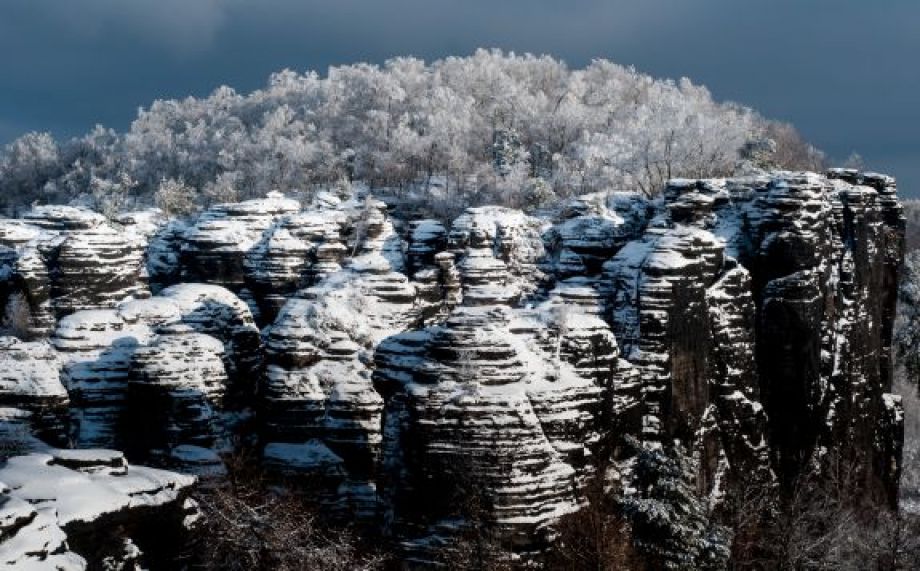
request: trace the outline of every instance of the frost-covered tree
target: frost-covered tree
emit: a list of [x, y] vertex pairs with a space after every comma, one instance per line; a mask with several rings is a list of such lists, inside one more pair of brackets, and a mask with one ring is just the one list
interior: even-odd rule
[[527, 206], [533, 198], [563, 196], [600, 190], [634, 189], [655, 195], [669, 176], [721, 176], [737, 168], [746, 144], [752, 141], [773, 141], [763, 164], [798, 168], [819, 166], [820, 155], [790, 126], [765, 120], [746, 107], [716, 101], [706, 89], [687, 80], [660, 80], [600, 59], [579, 70], [550, 57], [479, 50], [467, 57], [450, 57], [429, 63], [413, 58], [394, 58], [381, 66], [363, 63], [330, 68], [327, 76], [285, 70], [272, 75], [265, 87], [245, 95], [223, 86], [206, 97], [156, 101], [140, 112], [125, 134], [98, 127], [85, 136], [58, 144], [49, 134], [30, 133], [8, 145], [0, 157], [0, 187], [9, 207], [22, 208], [37, 200], [99, 202], [108, 209], [153, 201], [162, 180], [183, 180], [194, 192], [195, 205], [259, 196], [271, 190], [301, 194], [345, 178], [415, 196], [421, 204], [464, 205], [487, 202]]
[[11, 295], [7, 300], [0, 323], [0, 335], [9, 335], [17, 337], [24, 340], [29, 340], [32, 335], [32, 319], [31, 312], [28, 301], [23, 293], [17, 292]]
[[240, 199], [239, 189], [240, 185], [239, 181], [241, 177], [240, 173], [236, 171], [230, 171], [219, 174], [215, 180], [206, 184], [203, 190], [203, 195], [206, 207], [214, 204], [234, 202]]
[[630, 486], [634, 491], [623, 498], [621, 510], [633, 529], [633, 541], [638, 551], [648, 558], [654, 568], [677, 570], [725, 569], [729, 555], [728, 530], [710, 521], [704, 503], [697, 494], [693, 482], [693, 469], [687, 453], [677, 444], [665, 448], [640, 447], [634, 468], [633, 480]]
[[41, 198], [41, 193], [48, 183], [61, 174], [60, 151], [58, 144], [49, 133], [30, 132], [7, 145], [0, 157], [0, 207], [7, 209], [28, 205]]
[[908, 382], [917, 386], [920, 379], [920, 250], [912, 250], [905, 258], [902, 270], [898, 294], [898, 321], [896, 329], [896, 337], [898, 361], [904, 367]]
[[113, 178], [103, 178], [92, 175], [89, 182], [89, 195], [92, 200], [93, 208], [107, 216], [112, 217], [127, 207], [132, 207], [136, 205], [133, 192], [139, 184], [127, 172], [123, 171]]
[[154, 196], [155, 204], [168, 216], [182, 216], [193, 212], [195, 208], [194, 195], [194, 190], [190, 187], [180, 178], [179, 180], [171, 179], [166, 179], [162, 180]]

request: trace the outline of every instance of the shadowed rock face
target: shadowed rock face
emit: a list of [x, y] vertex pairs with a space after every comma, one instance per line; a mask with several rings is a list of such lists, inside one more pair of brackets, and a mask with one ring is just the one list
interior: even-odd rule
[[133, 353], [129, 378], [127, 407], [130, 412], [127, 422], [128, 441], [136, 458], [176, 468], [185, 472], [206, 473], [220, 472], [223, 466], [216, 452], [227, 450], [227, 435], [221, 416], [227, 384], [227, 377], [224, 365], [224, 346], [219, 339], [197, 332], [186, 324], [162, 326], [156, 337]]
[[256, 245], [277, 219], [287, 214], [293, 214], [300, 209], [299, 204], [275, 193], [263, 200], [254, 200], [240, 203], [222, 204], [215, 206], [202, 215], [196, 224], [185, 232], [181, 241], [182, 275], [184, 281], [214, 283], [235, 291], [245, 287], [245, 261], [247, 253]]
[[[886, 394], [890, 391], [890, 337], [893, 324], [892, 285], [896, 280], [903, 247], [904, 223], [891, 179], [880, 175], [832, 172], [831, 179], [808, 173], [782, 173], [770, 177], [717, 181], [673, 181], [663, 194], [667, 214], [652, 223], [641, 239], [624, 247], [606, 265], [614, 330], [629, 357], [643, 372], [644, 436], [690, 439], [710, 410], [723, 430], [721, 446], [738, 458], [762, 466], [767, 449], [742, 443], [769, 442], [769, 454], [781, 483], [790, 486], [804, 471], [841, 461], [855, 471], [865, 493], [882, 503], [895, 503], [900, 439], [898, 400]], [[712, 446], [704, 443], [710, 462], [714, 466]]]
[[[160, 296], [123, 302], [111, 309], [85, 310], [66, 316], [59, 321], [51, 339], [59, 361], [60, 379], [70, 398], [69, 438], [78, 447], [138, 448], [126, 436], [128, 429], [123, 422], [128, 418], [128, 390], [130, 382], [142, 378], [157, 386], [160, 381], [168, 386], [183, 380], [194, 386], [219, 382], [227, 394], [227, 405], [236, 410], [252, 407], [256, 382], [261, 370], [261, 341], [246, 304], [229, 291], [219, 286], [196, 284], [181, 284], [162, 291]], [[182, 327], [221, 346], [220, 352], [206, 351], [200, 355], [206, 362], [188, 364], [187, 358], [196, 351], [193, 343], [183, 347], [180, 338], [165, 341], [158, 333], [177, 333]], [[153, 371], [131, 362], [138, 350], [147, 355], [151, 343], [160, 349]], [[167, 405], [174, 406], [171, 400], [160, 400]], [[211, 367], [215, 355], [219, 362]], [[141, 400], [138, 406], [143, 409], [145, 405]], [[189, 340], [199, 340], [194, 334]], [[176, 441], [169, 448], [182, 442]]]
[[[215, 207], [195, 220], [166, 223], [148, 215], [123, 217], [128, 238], [115, 238], [107, 222], [88, 212], [49, 208], [20, 221], [0, 221], [0, 295], [27, 294], [34, 335], [54, 331], [50, 343], [0, 342], [0, 364], [13, 360], [24, 373], [0, 378], [0, 405], [24, 408], [10, 417], [56, 434], [68, 426], [75, 445], [120, 447], [155, 464], [203, 474], [218, 475], [229, 432], [258, 438], [265, 468], [286, 477], [308, 481], [330, 513], [377, 527], [398, 544], [407, 560], [428, 562], [472, 525], [490, 524], [501, 541], [523, 555], [537, 554], [553, 541], [558, 518], [585, 505], [585, 484], [592, 476], [625, 477], [630, 467], [625, 439], [653, 448], [678, 440], [694, 459], [697, 490], [718, 510], [740, 485], [790, 485], [801, 475], [844, 465], [855, 475], [860, 494], [880, 504], [894, 504], [899, 475], [902, 422], [899, 397], [891, 394], [890, 350], [897, 278], [903, 249], [904, 222], [893, 178], [838, 169], [826, 175], [782, 172], [719, 180], [673, 180], [654, 201], [622, 192], [579, 197], [542, 218], [501, 207], [470, 208], [450, 225], [429, 220], [393, 220], [384, 204], [372, 198], [322, 196], [305, 209], [281, 196]], [[143, 299], [145, 285], [144, 264], [156, 296]], [[130, 430], [126, 418], [141, 422], [148, 431]], [[77, 276], [86, 276], [87, 292], [76, 288]], [[256, 416], [251, 426], [232, 421]]]
[[721, 494], [716, 486], [755, 479], [767, 484], [773, 481], [763, 405], [759, 402], [758, 370], [755, 361], [755, 306], [750, 292], [751, 274], [732, 257], [718, 226], [720, 221], [714, 211], [729, 198], [710, 182], [674, 180], [665, 189], [662, 206], [640, 238], [625, 245], [604, 265], [603, 288], [607, 294], [610, 322], [627, 359], [637, 367], [640, 377], [641, 439], [647, 443], [679, 440], [700, 459], [696, 485], [703, 494]]

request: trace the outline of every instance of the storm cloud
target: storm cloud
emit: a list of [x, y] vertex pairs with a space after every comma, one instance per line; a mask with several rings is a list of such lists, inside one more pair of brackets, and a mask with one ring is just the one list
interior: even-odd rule
[[596, 58], [607, 58], [659, 77], [688, 77], [709, 87], [717, 99], [739, 101], [772, 118], [793, 122], [807, 138], [839, 160], [858, 151], [870, 167], [899, 177], [903, 194], [920, 196], [920, 143], [914, 133], [920, 124], [920, 65], [920, 4], [914, 0], [666, 0], [620, 1], [476, 0], [312, 1], [282, 0], [0, 0], [0, 144], [28, 130], [48, 130], [61, 138], [83, 133], [97, 123], [125, 130], [139, 108], [158, 98], [204, 95], [223, 83], [245, 92], [262, 86], [271, 72], [284, 68], [324, 71], [328, 66], [359, 61], [381, 62], [395, 55], [413, 55], [427, 59], [468, 54], [479, 46], [557, 56], [579, 67]]

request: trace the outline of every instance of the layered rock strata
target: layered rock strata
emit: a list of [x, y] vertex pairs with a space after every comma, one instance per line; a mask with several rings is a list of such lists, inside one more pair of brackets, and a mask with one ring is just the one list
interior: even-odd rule
[[378, 345], [374, 383], [385, 399], [383, 455], [379, 482], [389, 533], [400, 539], [405, 558], [428, 562], [470, 525], [486, 525], [495, 529], [503, 543], [524, 554], [538, 551], [554, 537], [553, 527], [560, 517], [577, 510], [584, 500], [579, 491], [594, 467], [594, 454], [603, 447], [608, 422], [616, 412], [613, 402], [613, 385], [636, 386], [628, 364], [619, 361], [616, 341], [603, 318], [599, 295], [590, 283], [569, 282], [555, 289], [544, 304], [528, 309], [512, 309], [522, 292], [505, 262], [493, 254], [494, 235], [472, 223], [464, 232], [465, 247], [458, 263], [463, 301], [440, 325], [391, 337]]
[[131, 411], [127, 423], [127, 439], [135, 459], [167, 466], [186, 472], [214, 474], [223, 471], [218, 452], [228, 451], [227, 433], [222, 416], [227, 380], [224, 364], [224, 345], [220, 340], [195, 331], [185, 323], [161, 327], [151, 341], [133, 352], [129, 377], [127, 410]]
[[[61, 413], [69, 410], [70, 439], [78, 446], [124, 447], [135, 457], [192, 472], [218, 475], [228, 433], [244, 426], [235, 421], [255, 412], [264, 466], [311, 493], [335, 514], [380, 527], [410, 561], [429, 563], [471, 529], [485, 527], [520, 556], [536, 556], [554, 539], [558, 520], [586, 504], [585, 485], [594, 476], [629, 478], [628, 440], [653, 449], [679, 441], [693, 458], [697, 490], [716, 511], [744, 484], [791, 485], [801, 477], [845, 464], [856, 475], [858, 496], [893, 506], [900, 472], [902, 417], [899, 398], [891, 393], [890, 352], [897, 276], [903, 250], [904, 222], [893, 178], [838, 169], [827, 173], [762, 173], [731, 179], [670, 181], [658, 199], [613, 192], [576, 198], [539, 217], [500, 207], [469, 208], [452, 223], [394, 220], [380, 200], [320, 193], [307, 210], [281, 196], [214, 207], [196, 220], [165, 222], [153, 213], [122, 217], [123, 237], [102, 217], [75, 208], [38, 208], [21, 221], [0, 221], [0, 297], [24, 296], [31, 312], [27, 334], [53, 333], [50, 344], [0, 340], [0, 361], [15, 373], [0, 376], [0, 407], [11, 428], [33, 427], [50, 440], [64, 432]], [[144, 300], [147, 280], [157, 295]]]
[[27, 213], [22, 221], [0, 220], [0, 243], [7, 248], [3, 255], [8, 274], [3, 303], [5, 307], [10, 294], [15, 293], [22, 295], [28, 303], [33, 335], [47, 334], [56, 319], [82, 309], [107, 308], [128, 297], [147, 295], [144, 272], [144, 251], [146, 244], [143, 235], [114, 227], [101, 215], [78, 208], [58, 206], [38, 207]]
[[71, 570], [98, 569], [135, 562], [143, 552], [146, 564], [163, 565], [178, 553], [183, 544], [174, 542], [184, 534], [187, 519], [197, 512], [186, 496], [195, 478], [154, 469], [128, 465], [120, 453], [106, 450], [52, 450], [10, 458], [0, 470], [0, 528], [4, 530], [0, 551], [0, 563], [15, 568], [51, 568]]
[[[191, 383], [219, 383], [227, 393], [228, 406], [236, 410], [252, 407], [256, 382], [261, 370], [261, 341], [251, 314], [243, 301], [222, 287], [202, 284], [180, 284], [163, 290], [159, 296], [121, 303], [115, 309], [79, 311], [60, 320], [51, 340], [61, 361], [61, 379], [70, 399], [70, 437], [76, 446], [121, 448], [133, 443], [126, 425], [129, 383], [140, 376], [149, 380], [151, 376], [142, 369], [132, 369], [132, 361], [136, 352], [152, 343], [164, 350], [155, 373], [161, 377], [151, 382], [162, 382], [169, 386], [176, 381], [170, 377], [178, 368], [181, 378]], [[184, 351], [193, 349], [191, 344], [183, 348], [180, 335], [175, 341], [180, 345], [169, 350], [163, 335], [187, 330], [202, 334], [187, 339], [208, 338], [207, 345], [220, 344], [220, 351], [207, 351], [208, 362], [196, 363], [189, 370]], [[210, 379], [214, 369], [219, 366], [220, 376]], [[213, 364], [212, 354], [221, 362]]]
[[[773, 176], [711, 181], [672, 181], [663, 196], [667, 212], [652, 220], [644, 236], [621, 249], [605, 266], [614, 332], [630, 358], [643, 372], [644, 438], [678, 437], [703, 448], [701, 480], [714, 483], [719, 448], [725, 449], [731, 468], [766, 472], [768, 458], [783, 484], [789, 486], [814, 467], [844, 460], [861, 473], [866, 493], [883, 503], [893, 501], [898, 478], [899, 416], [896, 399], [890, 397], [890, 334], [893, 324], [889, 286], [895, 279], [903, 245], [903, 219], [889, 178], [849, 173], [850, 182], [841, 182], [841, 173], [831, 173], [831, 179], [808, 173], [780, 173]], [[712, 442], [712, 431], [699, 432], [710, 415], [721, 428], [719, 447]]]
[[[362, 210], [367, 215], [354, 236], [353, 257], [340, 271], [328, 275], [287, 302], [266, 334], [266, 372], [262, 392], [262, 424], [267, 453], [279, 444], [301, 445], [314, 440], [342, 459], [348, 478], [341, 488], [343, 502], [364, 519], [373, 517], [378, 509], [372, 476], [380, 448], [383, 401], [370, 382], [372, 351], [386, 335], [404, 330], [420, 318], [415, 287], [404, 274], [393, 269], [403, 267], [399, 239], [386, 217], [382, 203], [369, 199]], [[320, 473], [327, 469], [320, 464]]]
[[0, 407], [18, 408], [31, 413], [32, 428], [38, 437], [59, 445], [66, 445], [68, 433], [68, 418], [69, 396], [60, 379], [61, 361], [51, 345], [45, 342], [24, 342], [12, 337], [0, 337]]

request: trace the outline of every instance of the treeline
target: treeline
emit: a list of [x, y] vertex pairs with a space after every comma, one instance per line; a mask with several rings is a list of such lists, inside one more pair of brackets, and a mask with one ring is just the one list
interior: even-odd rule
[[539, 205], [557, 197], [606, 189], [636, 189], [652, 195], [668, 177], [720, 176], [737, 171], [741, 163], [792, 168], [820, 168], [824, 157], [788, 125], [769, 121], [744, 106], [714, 101], [708, 90], [687, 80], [660, 80], [602, 59], [576, 71], [550, 57], [481, 50], [468, 57], [451, 57], [428, 64], [415, 58], [395, 58], [380, 66], [362, 63], [330, 68], [326, 76], [286, 70], [272, 75], [266, 87], [244, 96], [225, 86], [206, 97], [156, 101], [141, 111], [126, 134], [99, 126], [84, 136], [61, 143], [46, 133], [28, 133], [8, 145], [0, 157], [0, 209], [16, 210], [37, 202], [80, 202], [109, 213], [155, 202], [171, 211], [184, 211], [212, 203], [261, 196], [271, 190], [308, 194], [317, 188], [352, 179], [402, 192], [413, 190], [429, 199], [468, 204], [490, 202], [513, 206]]

